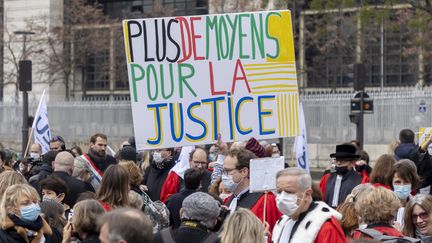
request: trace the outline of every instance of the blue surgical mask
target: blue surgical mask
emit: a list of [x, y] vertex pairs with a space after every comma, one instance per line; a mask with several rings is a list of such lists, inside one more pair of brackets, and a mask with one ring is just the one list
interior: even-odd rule
[[36, 203], [32, 203], [32, 204], [25, 206], [21, 207], [20, 210], [21, 214], [20, 218], [24, 221], [31, 222], [35, 222], [36, 220], [39, 216], [41, 210], [38, 204]]
[[407, 199], [410, 194], [412, 190], [411, 184], [406, 184], [408, 185], [393, 185], [394, 191], [398, 198], [401, 199]]
[[214, 154], [210, 154], [209, 157], [210, 162], [212, 162], [216, 160], [216, 155]]

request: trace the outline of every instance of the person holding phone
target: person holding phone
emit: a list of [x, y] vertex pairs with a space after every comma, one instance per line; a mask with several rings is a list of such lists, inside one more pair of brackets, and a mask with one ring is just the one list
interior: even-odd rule
[[80, 239], [82, 243], [100, 243], [99, 238], [98, 240], [99, 233], [97, 225], [97, 220], [106, 212], [102, 206], [97, 200], [91, 199], [86, 199], [75, 204], [72, 217], [69, 219], [69, 223], [64, 227], [63, 234], [63, 239], [62, 243], [69, 243], [74, 236]]

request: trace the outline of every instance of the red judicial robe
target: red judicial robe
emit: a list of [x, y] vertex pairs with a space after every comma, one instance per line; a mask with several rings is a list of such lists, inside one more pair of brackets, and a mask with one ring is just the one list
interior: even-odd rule
[[340, 243], [347, 242], [345, 235], [342, 229], [338, 220], [333, 217], [331, 217], [331, 219], [323, 224], [314, 242], [315, 243]]
[[[275, 225], [282, 215], [282, 214], [278, 209], [276, 203], [276, 199], [273, 193], [269, 192], [267, 195], [266, 209], [265, 207], [264, 209], [265, 193], [250, 193], [248, 191], [241, 195], [237, 202], [237, 207], [240, 207], [250, 209], [259, 219], [262, 223], [264, 221], [263, 216], [264, 218], [264, 210], [266, 210], [266, 219], [265, 219], [268, 223], [270, 227], [270, 232], [272, 232]], [[233, 194], [225, 200], [225, 206], [229, 206], [234, 197]]]
[[160, 199], [161, 202], [166, 203], [166, 201], [171, 195], [175, 194], [179, 191], [179, 187], [181, 178], [173, 171], [171, 171], [168, 175], [162, 187]]

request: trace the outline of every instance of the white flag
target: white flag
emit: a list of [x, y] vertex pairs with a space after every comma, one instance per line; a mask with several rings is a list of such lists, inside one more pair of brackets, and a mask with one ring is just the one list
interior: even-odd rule
[[32, 126], [34, 137], [34, 143], [40, 144], [42, 148], [42, 154], [46, 153], [46, 152], [50, 151], [50, 142], [51, 136], [49, 126], [48, 118], [48, 114], [45, 96], [45, 90], [44, 90], [41, 97], [39, 105], [36, 112], [34, 120]]
[[190, 168], [189, 159], [190, 154], [195, 148], [195, 146], [183, 146], [180, 153], [178, 160], [176, 164], [171, 170], [173, 172], [183, 179], [184, 179], [184, 174], [186, 170]]
[[306, 127], [303, 109], [302, 104], [303, 103], [299, 102], [299, 111], [300, 131], [300, 135], [295, 138], [294, 150], [295, 148], [297, 167], [299, 167], [304, 169], [309, 172], [308, 156], [307, 155], [307, 138]]

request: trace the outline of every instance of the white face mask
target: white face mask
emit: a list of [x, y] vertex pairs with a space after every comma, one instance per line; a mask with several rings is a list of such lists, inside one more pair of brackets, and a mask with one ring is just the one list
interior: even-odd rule
[[46, 195], [42, 197], [42, 201], [45, 202], [49, 201], [52, 202], [60, 203], [61, 205], [61, 200], [57, 197], [59, 196], [52, 198], [54, 197], [50, 197]]
[[220, 197], [223, 201], [231, 195], [232, 194], [226, 193], [222, 193], [220, 194], [219, 195], [219, 199]]
[[284, 191], [281, 191], [283, 192], [277, 194], [276, 199], [278, 209], [283, 213], [288, 216], [292, 216], [297, 210], [299, 206], [297, 204], [297, 195], [295, 194], [288, 193]]
[[164, 160], [162, 157], [161, 153], [159, 152], [154, 152], [153, 154], [153, 158], [155, 163], [158, 164], [162, 163]]
[[428, 148], [428, 154], [432, 156], [432, 146], [431, 144]]
[[224, 188], [231, 192], [234, 192], [237, 188], [240, 182], [239, 183], [235, 183], [233, 180], [232, 175], [228, 175], [224, 174], [222, 176], [222, 182], [224, 186]]
[[40, 154], [36, 153], [30, 153], [30, 157], [36, 160], [40, 158]]

